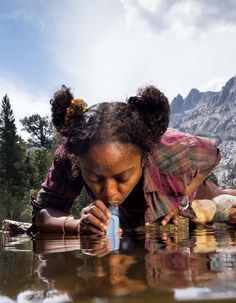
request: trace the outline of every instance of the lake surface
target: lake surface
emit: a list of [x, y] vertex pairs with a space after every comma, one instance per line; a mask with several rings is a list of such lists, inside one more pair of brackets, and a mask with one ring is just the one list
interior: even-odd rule
[[25, 236], [14, 238], [1, 234], [0, 255], [0, 303], [29, 303], [76, 302], [80, 303], [87, 302], [97, 303], [118, 302], [154, 302], [158, 303], [185, 302], [236, 302], [236, 230], [229, 226], [221, 224], [209, 227], [196, 227], [189, 233], [184, 234], [176, 232], [170, 234], [166, 233], [128, 233], [120, 239], [110, 237], [98, 238], [55, 235], [43, 235], [33, 240]]

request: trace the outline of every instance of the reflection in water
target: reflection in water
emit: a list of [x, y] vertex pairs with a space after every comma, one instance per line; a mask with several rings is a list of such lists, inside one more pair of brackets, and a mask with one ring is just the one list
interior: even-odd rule
[[5, 282], [0, 284], [0, 302], [35, 302], [106, 302], [119, 299], [123, 302], [167, 302], [198, 299], [217, 298], [225, 302], [226, 298], [236, 298], [236, 288], [235, 284], [236, 272], [236, 232], [232, 228], [221, 225], [216, 225], [208, 228], [202, 227], [196, 228], [191, 235], [179, 238], [177, 233], [170, 235], [166, 234], [158, 235], [153, 233], [131, 234], [124, 235], [120, 240], [119, 250], [115, 249], [109, 238], [85, 237], [68, 236], [42, 235], [33, 241], [33, 247], [31, 247], [32, 242], [24, 239], [17, 243], [10, 239], [6, 240], [0, 251], [0, 279]]
[[57, 291], [55, 290], [46, 292], [42, 291], [35, 291], [27, 290], [29, 291], [24, 291], [18, 294], [15, 301], [5, 296], [0, 296], [0, 303], [33, 303], [31, 302], [38, 303], [62, 303], [71, 302], [71, 298], [69, 298], [67, 294], [61, 294]]
[[[69, 293], [71, 297], [76, 298], [79, 296], [92, 296], [117, 295], [115, 296], [125, 295], [131, 292], [136, 292], [141, 291], [147, 288], [145, 281], [136, 268], [139, 260], [132, 255], [121, 253], [109, 254], [109, 243], [106, 237], [100, 239], [87, 237], [80, 239], [81, 251], [72, 251], [64, 254], [58, 253], [43, 255], [41, 249], [40, 254], [36, 251], [39, 262], [39, 265], [36, 271], [40, 280], [44, 282], [48, 288], [54, 288], [61, 291], [65, 290]], [[128, 275], [128, 272], [134, 270], [134, 274]], [[43, 243], [47, 248], [47, 241]], [[99, 257], [95, 257], [96, 253]]]

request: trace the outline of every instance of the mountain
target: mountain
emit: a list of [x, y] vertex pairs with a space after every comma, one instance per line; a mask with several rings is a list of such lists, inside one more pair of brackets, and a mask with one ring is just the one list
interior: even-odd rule
[[201, 92], [195, 88], [191, 89], [189, 93], [185, 99], [179, 94], [175, 97], [171, 103], [170, 127], [177, 129], [181, 131], [204, 137], [215, 138], [221, 151], [222, 159], [215, 171], [215, 173], [221, 186], [236, 186], [236, 103], [236, 75], [226, 82], [221, 91], [217, 92], [207, 91], [209, 92]]

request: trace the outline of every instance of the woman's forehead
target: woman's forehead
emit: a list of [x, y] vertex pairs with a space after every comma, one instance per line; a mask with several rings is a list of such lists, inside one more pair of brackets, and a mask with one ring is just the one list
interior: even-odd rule
[[102, 143], [93, 145], [89, 150], [87, 154], [80, 158], [81, 168], [91, 171], [99, 173], [100, 172], [107, 171], [115, 173], [119, 173], [119, 171], [123, 171], [134, 166], [138, 162], [140, 162], [141, 156], [141, 152], [131, 144], [127, 144], [112, 142], [108, 142], [106, 143]]

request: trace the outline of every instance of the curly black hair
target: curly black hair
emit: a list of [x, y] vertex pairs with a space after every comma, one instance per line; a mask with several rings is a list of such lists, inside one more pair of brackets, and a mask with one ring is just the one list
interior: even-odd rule
[[55, 93], [53, 98], [50, 102], [52, 107], [52, 121], [59, 134], [67, 138], [68, 145], [73, 152], [78, 155], [82, 155], [87, 152], [90, 147], [95, 144], [108, 141], [132, 144], [136, 147], [143, 153], [150, 151], [154, 145], [158, 144], [162, 135], [166, 130], [168, 126], [170, 109], [168, 100], [163, 93], [153, 86], [149, 86], [139, 90], [137, 95], [126, 100], [126, 102], [104, 102], [91, 106], [85, 113], [78, 108], [76, 114], [69, 124], [64, 122], [67, 110], [71, 103], [73, 96], [69, 88], [63, 85], [61, 89]]

